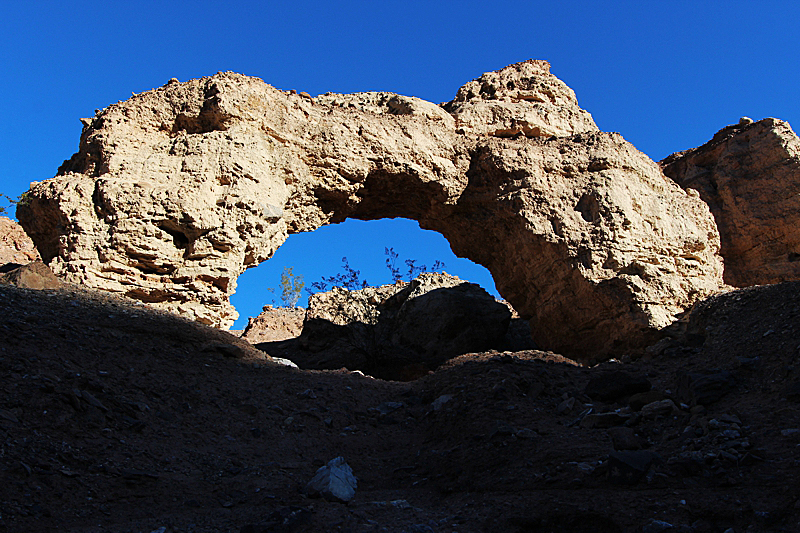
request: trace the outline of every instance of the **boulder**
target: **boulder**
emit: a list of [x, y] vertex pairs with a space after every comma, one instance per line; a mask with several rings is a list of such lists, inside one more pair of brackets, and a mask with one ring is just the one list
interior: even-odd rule
[[84, 121], [79, 151], [61, 166], [55, 178], [32, 185], [27, 203], [18, 207], [17, 216], [55, 273], [67, 281], [114, 292], [226, 329], [238, 315], [229, 302], [240, 273], [271, 257], [288, 235], [351, 218], [366, 220], [404, 216], [446, 236], [455, 253], [488, 267], [501, 294], [530, 324], [537, 346], [583, 359], [625, 352], [652, 344], [654, 335], [696, 300], [717, 291], [722, 284], [718, 234], [706, 204], [665, 177], [657, 165], [618, 135], [598, 132], [588, 113], [579, 108], [571, 90], [549, 72], [549, 63], [538, 61], [514, 65], [469, 82], [451, 102], [441, 107], [419, 99], [386, 93], [329, 94], [314, 98], [271, 87], [259, 79], [228, 72], [180, 83], [175, 81], [107, 107]]
[[49, 267], [39, 260], [23, 265], [12, 263], [8, 263], [0, 267], [0, 284], [7, 284], [16, 286], [22, 288], [35, 289], [39, 290], [44, 289], [58, 289], [63, 286], [62, 282], [56, 277]]
[[505, 304], [497, 301], [478, 285], [466, 282], [445, 273], [424, 273], [409, 283], [403, 282], [351, 291], [339, 287], [311, 296], [304, 326], [299, 340], [303, 351], [292, 356], [301, 368], [344, 368], [362, 370], [376, 376], [395, 379], [411, 365], [432, 370], [448, 359], [462, 354], [485, 351], [503, 345], [512, 314]]
[[41, 259], [31, 239], [18, 223], [6, 217], [0, 217], [0, 265], [9, 263], [26, 264]]
[[721, 254], [725, 261], [724, 279], [728, 284], [738, 287], [800, 280], [800, 194], [800, 141], [788, 123], [774, 118], [767, 118], [756, 122], [744, 120], [722, 129], [707, 143], [697, 148], [671, 155], [661, 162], [665, 174], [689, 191], [696, 191], [709, 206], [716, 220], [721, 240]]
[[321, 497], [330, 501], [336, 501], [345, 503], [353, 499], [357, 485], [357, 479], [354, 475], [352, 469], [346, 462], [344, 458], [340, 456], [333, 459], [324, 466], [319, 468], [314, 476], [304, 488], [303, 491], [306, 495]]

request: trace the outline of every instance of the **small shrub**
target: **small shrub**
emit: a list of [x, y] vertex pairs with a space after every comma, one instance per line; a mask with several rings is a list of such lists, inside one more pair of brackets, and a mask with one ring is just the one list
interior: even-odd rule
[[284, 267], [281, 277], [280, 287], [281, 289], [281, 299], [286, 307], [294, 308], [299, 300], [305, 285], [302, 275], [293, 275], [293, 267]]
[[354, 269], [350, 266], [346, 257], [342, 258], [344, 272], [333, 276], [325, 277], [323, 276], [321, 281], [311, 282], [311, 288], [305, 290], [310, 294], [327, 291], [329, 288], [340, 287], [350, 290], [356, 290], [365, 288], [369, 285], [367, 281], [360, 278], [360, 271]]
[[[405, 276], [401, 273], [400, 269], [397, 265], [398, 255], [393, 248], [385, 248], [386, 261], [386, 267], [390, 270], [392, 281], [395, 282], [402, 280], [410, 282], [423, 272], [428, 272], [428, 268], [425, 264], [416, 266], [417, 259], [406, 259], [404, 262], [407, 268]], [[442, 262], [436, 259], [430, 272], [439, 272], [443, 270], [446, 265]]]

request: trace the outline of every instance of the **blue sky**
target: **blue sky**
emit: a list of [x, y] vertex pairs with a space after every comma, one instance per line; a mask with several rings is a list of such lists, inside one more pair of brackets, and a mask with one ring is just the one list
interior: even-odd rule
[[[656, 161], [673, 152], [702, 144], [721, 128], [745, 115], [757, 119], [772, 116], [800, 125], [797, 89], [800, 85], [800, 4], [795, 2], [689, 1], [649, 2], [579, 1], [431, 2], [303, 1], [158, 2], [143, 0], [135, 2], [25, 2], [10, 0], [0, 5], [0, 64], [4, 76], [0, 88], [0, 192], [15, 196], [25, 191], [29, 183], [53, 177], [59, 165], [77, 149], [81, 126], [78, 119], [132, 94], [160, 86], [174, 76], [182, 81], [228, 69], [257, 77], [279, 88], [312, 93], [386, 90], [439, 102], [450, 100], [459, 86], [483, 73], [529, 58], [550, 60], [553, 72], [575, 90], [581, 105], [604, 131], [617, 131]], [[372, 283], [386, 283], [389, 274], [383, 265], [383, 247], [393, 246], [402, 258], [412, 257], [430, 265], [436, 258], [445, 261], [448, 271], [492, 289], [491, 277], [484, 271], [467, 269], [468, 261], [455, 259], [441, 235], [420, 231], [413, 221], [348, 222], [290, 238], [273, 259], [243, 275], [233, 301], [244, 318], [257, 313], [270, 298], [264, 287], [277, 286], [282, 268], [289, 264], [309, 282], [340, 271], [342, 255]]]

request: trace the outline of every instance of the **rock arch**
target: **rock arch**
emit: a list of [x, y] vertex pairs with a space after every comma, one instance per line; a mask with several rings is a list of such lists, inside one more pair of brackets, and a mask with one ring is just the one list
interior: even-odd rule
[[419, 99], [387, 93], [327, 94], [314, 97], [273, 88], [258, 79], [231, 73], [167, 85], [110, 106], [84, 122], [79, 152], [63, 164], [55, 178], [31, 185], [30, 202], [18, 209], [18, 218], [55, 272], [66, 280], [124, 294], [219, 327], [229, 327], [236, 315], [228, 300], [242, 271], [269, 258], [288, 235], [347, 219], [410, 218], [446, 237], [455, 253], [488, 267], [500, 293], [531, 321], [535, 341], [544, 348], [575, 356], [612, 354], [640, 346], [695, 300], [719, 289], [722, 275], [717, 229], [705, 203], [664, 177], [657, 165], [618, 135], [599, 132], [570, 89], [550, 73], [546, 61], [528, 61], [488, 73], [461, 88], [452, 102], [439, 106]]

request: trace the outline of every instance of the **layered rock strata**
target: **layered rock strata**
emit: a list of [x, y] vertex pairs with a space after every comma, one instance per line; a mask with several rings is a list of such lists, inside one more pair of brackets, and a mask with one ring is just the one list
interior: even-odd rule
[[800, 141], [787, 122], [772, 118], [755, 122], [745, 120], [720, 130], [709, 142], [697, 148], [674, 154], [661, 162], [665, 174], [687, 189], [696, 190], [711, 209], [721, 236], [721, 253], [725, 262], [724, 280], [735, 287], [800, 280]]
[[487, 266], [500, 292], [532, 325], [533, 336], [540, 347], [582, 357], [616, 353], [648, 343], [650, 333], [666, 325], [695, 300], [717, 290], [721, 283], [718, 232], [707, 207], [693, 191], [686, 192], [662, 174], [658, 166], [618, 135], [598, 132], [589, 114], [579, 108], [572, 91], [550, 73], [547, 62], [527, 61], [486, 75], [462, 88], [453, 102], [439, 106], [419, 99], [386, 93], [311, 96], [275, 89], [258, 79], [232, 73], [168, 84], [106, 108], [85, 121], [79, 152], [65, 162], [54, 179], [32, 185], [29, 204], [18, 209], [18, 217], [55, 272], [66, 280], [119, 293], [227, 329], [237, 315], [228, 300], [240, 272], [269, 258], [288, 235], [351, 218], [407, 217], [446, 236], [456, 254]]

